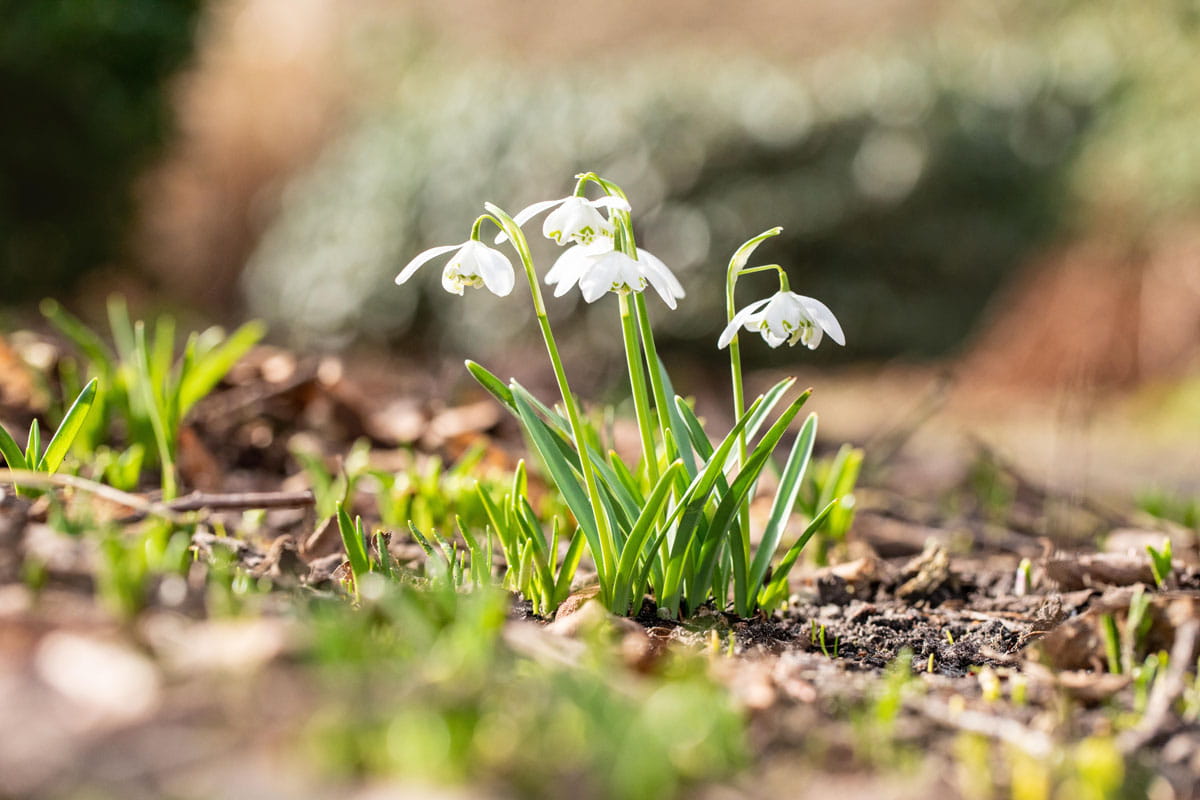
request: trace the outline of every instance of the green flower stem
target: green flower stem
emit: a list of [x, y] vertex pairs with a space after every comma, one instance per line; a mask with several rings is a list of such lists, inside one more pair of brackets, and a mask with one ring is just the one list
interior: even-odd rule
[[621, 293], [619, 297], [620, 314], [625, 353], [643, 453], [643, 460], [646, 466], [650, 486], [656, 485], [659, 477], [658, 461], [652, 428], [645, 376], [639, 352], [635, 324], [630, 306], [629, 294]]
[[683, 432], [671, 432], [670, 427], [669, 402], [659, 368], [660, 363], [650, 322], [644, 293], [637, 293], [634, 302], [645, 357], [650, 376], [651, 386], [660, 429], [667, 448], [667, 460], [671, 461], [679, 457], [672, 433], [683, 436]]
[[586, 492], [598, 529], [602, 552], [594, 555], [601, 585], [602, 601], [606, 607], [610, 605], [611, 578], [615, 575], [617, 560], [611, 527], [602, 502], [593, 468], [587, 453], [587, 443], [577, 405], [570, 389], [561, 357], [551, 328], [527, 241], [521, 229], [506, 212], [489, 202], [485, 207], [501, 230], [509, 237], [522, 263], [530, 289], [536, 318], [544, 340], [568, 418], [580, 464]]
[[[734, 417], [735, 420], [741, 419], [745, 412], [743, 372], [741, 362], [739, 337], [736, 331], [729, 344]], [[753, 489], [738, 510], [738, 526], [739, 538], [737, 542], [731, 544], [742, 548], [745, 556], [741, 563], [749, 563], [750, 532], [749, 510]], [[727, 323], [731, 322], [736, 312], [735, 301], [735, 289], [740, 270], [735, 267], [736, 259], [730, 261], [727, 274], [726, 289]], [[738, 471], [743, 467], [747, 459], [747, 441], [744, 429], [738, 433]], [[725, 598], [717, 598], [718, 604], [722, 604]]]

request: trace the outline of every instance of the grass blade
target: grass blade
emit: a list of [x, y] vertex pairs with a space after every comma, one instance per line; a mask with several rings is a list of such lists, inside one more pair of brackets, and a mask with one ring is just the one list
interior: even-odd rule
[[469, 360], [464, 362], [468, 371], [481, 386], [512, 411], [516, 414], [516, 406], [513, 399], [513, 392], [498, 377], [476, 362]]
[[[676, 477], [684, 468], [682, 460], [676, 460], [663, 472], [629, 533], [622, 550], [617, 567], [613, 591], [614, 602], [612, 610], [617, 613], [624, 613], [628, 608], [637, 560], [642, 556], [644, 543], [658, 520], [660, 510], [666, 502]], [[654, 559], [652, 552], [648, 560]]]
[[782, 592], [786, 592], [787, 582], [787, 577], [797, 560], [799, 555], [810, 539], [821, 527], [832, 512], [838, 507], [840, 500], [835, 499], [818, 513], [788, 550], [773, 572], [770, 585], [761, 591], [758, 598], [759, 605], [765, 609], [770, 609], [778, 602], [775, 598]]
[[592, 509], [576, 472], [564, 457], [555, 442], [555, 436], [545, 425], [541, 424], [532, 408], [520, 394], [514, 393], [514, 401], [523, 424], [568, 506], [583, 529], [594, 557], [598, 558], [597, 568], [602, 583], [607, 583], [609, 576], [606, 572], [608, 565], [604, 565], [599, 557], [602, 551], [597, 523]]
[[369, 572], [370, 564], [363, 539], [360, 532], [359, 526], [352, 522], [343, 505], [339, 503], [336, 511], [339, 530], [356, 583], [360, 576]]
[[26, 463], [24, 454], [18, 444], [3, 426], [0, 426], [0, 451], [8, 465], [9, 469], [18, 470], [29, 468]]
[[93, 368], [107, 375], [115, 373], [115, 358], [111, 351], [96, 334], [78, 319], [69, 313], [54, 299], [44, 299], [40, 305], [41, 312], [52, 325], [72, 342], [82, 352]]
[[803, 477], [811, 456], [817, 428], [817, 416], [811, 413], [797, 436], [783, 473], [763, 535], [749, 572], [748, 588], [749, 592], [756, 592], [766, 573], [800, 492]]
[[240, 326], [220, 345], [209, 352], [197, 357], [192, 367], [181, 378], [179, 393], [179, 413], [182, 420], [198, 401], [214, 389], [238, 361], [250, 351], [266, 334], [266, 328], [261, 322], [253, 321]]
[[40, 425], [36, 418], [32, 420], [28, 436], [24, 457], [28, 470], [37, 471], [37, 465], [40, 459], [41, 447], [41, 442]]
[[37, 471], [55, 472], [61, 464], [92, 408], [97, 394], [98, 380], [94, 377], [85, 387], [65, 414], [62, 422], [48, 444], [45, 453], [37, 464]]

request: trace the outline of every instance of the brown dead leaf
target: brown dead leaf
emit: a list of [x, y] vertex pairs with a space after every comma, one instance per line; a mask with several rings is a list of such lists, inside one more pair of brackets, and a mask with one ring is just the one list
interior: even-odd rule
[[1045, 559], [1042, 565], [1048, 578], [1058, 584], [1060, 590], [1067, 591], [1096, 587], [1113, 586], [1124, 587], [1140, 583], [1151, 585], [1155, 582], [1148, 555], [1144, 552], [1136, 553], [1058, 554]]
[[493, 400], [488, 399], [444, 410], [433, 417], [421, 439], [422, 446], [431, 450], [436, 449], [444, 445], [447, 441], [468, 433], [479, 433], [494, 427], [501, 419], [501, 409]]
[[[1108, 614], [1116, 621], [1123, 643], [1127, 636], [1126, 627], [1131, 599], [1136, 591], [1131, 589], [1112, 590], [1097, 601], [1083, 614], [1066, 620], [1043, 637], [1030, 652], [1030, 657], [1038, 662], [1058, 670], [1090, 670], [1102, 673], [1106, 668], [1105, 634], [1103, 628], [1103, 617]], [[1174, 592], [1150, 595], [1147, 613], [1148, 627], [1138, 639], [1139, 649], [1133, 656], [1140, 659], [1144, 653], [1173, 650], [1176, 629], [1185, 622], [1200, 618], [1200, 599], [1193, 593]], [[1192, 652], [1189, 661], [1194, 662], [1197, 654]]]
[[0, 336], [0, 404], [10, 408], [28, 410], [34, 408], [37, 391], [32, 372], [18, 353], [5, 337]]
[[215, 457], [196, 433], [190, 426], [185, 425], [179, 430], [177, 461], [180, 476], [183, 483], [197, 490], [207, 492], [220, 492], [223, 488], [223, 470]]
[[330, 517], [319, 527], [303, 541], [299, 549], [300, 555], [310, 563], [316, 560], [336, 553], [340, 553], [343, 547], [336, 517]]

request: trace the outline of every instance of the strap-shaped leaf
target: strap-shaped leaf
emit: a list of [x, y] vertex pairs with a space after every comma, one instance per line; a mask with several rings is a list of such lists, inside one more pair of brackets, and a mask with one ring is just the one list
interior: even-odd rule
[[477, 362], [468, 360], [464, 363], [468, 371], [477, 382], [505, 406], [515, 413], [516, 409], [511, 391], [504, 382]]
[[726, 460], [751, 417], [764, 400], [760, 397], [754, 401], [750, 408], [735, 424], [705, 464], [703, 469], [693, 480], [681, 498], [671, 521], [678, 518], [678, 525], [668, 536], [670, 551], [663, 589], [665, 594], [672, 594], [677, 590], [683, 577], [685, 558], [698, 525], [702, 518], [704, 508], [714, 497], [709, 497], [722, 474]]
[[356, 579], [369, 571], [370, 565], [364, 542], [358, 525], [353, 522], [342, 504], [338, 503], [336, 512], [339, 530], [351, 569]]
[[25, 461], [25, 456], [17, 442], [14, 440], [7, 430], [0, 426], [0, 452], [4, 457], [9, 469], [16, 470], [27, 469], [28, 466]]
[[642, 554], [642, 549], [646, 539], [659, 519], [660, 511], [667, 500], [677, 474], [684, 469], [682, 460], [676, 460], [661, 475], [645, 504], [637, 520], [630, 531], [620, 555], [614, 580], [613, 599], [613, 610], [618, 613], [624, 613], [627, 609], [638, 559]]
[[[602, 498], [607, 506], [619, 505], [623, 521], [614, 519], [611, 507], [609, 516], [616, 526], [628, 529], [641, 506], [636, 496], [605, 458], [601, 456], [596, 448], [589, 446], [587, 450], [599, 487], [603, 491]], [[549, 432], [560, 453], [575, 472], [581, 470], [578, 453], [571, 443], [572, 439], [569, 429], [558, 415], [539, 401], [518, 383], [514, 381], [512, 385], [513, 397], [519, 397], [542, 413], [533, 415]]]
[[98, 380], [93, 378], [83, 389], [66, 413], [61, 424], [48, 444], [36, 467], [38, 471], [55, 472], [61, 464], [92, 408], [96, 397]]
[[387, 545], [387, 540], [383, 530], [375, 533], [374, 540], [378, 556], [378, 562], [379, 572], [389, 579], [395, 577], [395, 572], [390, 552]]
[[72, 342], [79, 349], [94, 368], [108, 374], [115, 372], [115, 358], [111, 351], [96, 334], [78, 319], [63, 309], [57, 301], [45, 298], [40, 305], [40, 310], [50, 323]]
[[[555, 442], [556, 437], [538, 418], [531, 406], [521, 395], [514, 393], [514, 400], [520, 419], [551, 474], [552, 478], [570, 509], [583, 529], [594, 558], [603, 553], [595, 517], [577, 473], [563, 455]], [[602, 584], [607, 583], [609, 565], [598, 563], [597, 568]]]
[[215, 388], [239, 360], [249, 352], [266, 334], [266, 328], [261, 322], [251, 321], [241, 326], [226, 338], [220, 345], [206, 353], [198, 353], [192, 367], [182, 375], [179, 391], [179, 413], [181, 418], [186, 416], [193, 406]]
[[135, 362], [135, 336], [134, 327], [130, 319], [127, 306], [123, 296], [115, 294], [108, 297], [107, 308], [110, 326], [119, 360], [127, 364]]
[[817, 428], [817, 414], [810, 414], [797, 436], [782, 475], [760, 543], [750, 568], [748, 584], [750, 591], [756, 591], [761, 584], [775, 552], [801, 489], [802, 480], [811, 456]]
[[788, 550], [773, 572], [770, 585], [762, 590], [759, 596], [759, 603], [766, 607], [762, 601], [764, 596], [772, 596], [778, 594], [780, 586], [786, 587], [787, 577], [797, 560], [799, 555], [808, 542], [824, 523], [828, 517], [840, 503], [840, 499], [835, 499], [827, 505], [818, 513]]
[[[689, 405], [680, 397], [676, 395], [675, 402], [677, 412], [685, 425], [696, 452], [706, 461], [712, 457], [713, 448], [700, 422]], [[717, 483], [718, 489], [722, 494], [728, 491], [728, 484], [723, 473]]]
[[584, 540], [581, 528], [577, 526], [573, 534], [559, 569], [555, 585], [553, 603], [555, 608], [563, 602], [569, 594], [572, 582], [582, 556]]
[[[736, 517], [751, 487], [757, 480], [779, 441], [807, 398], [806, 392], [796, 399], [780, 416], [749, 455], [745, 464], [730, 485], [730, 490], [721, 499], [704, 535], [700, 553], [701, 557], [695, 577], [697, 587], [708, 587], [711, 583], [715, 560], [720, 549], [719, 545], [731, 523]], [[748, 578], [748, 566], [745, 554], [739, 541], [731, 549], [734, 570], [735, 600], [740, 613], [745, 604], [746, 583]], [[695, 602], [697, 598], [693, 597], [688, 599]]]
[[476, 487], [476, 494], [492, 527], [500, 541], [506, 559], [510, 564], [515, 562], [517, 552], [514, 547], [515, 541], [504, 514], [486, 490], [477, 482]]
[[667, 433], [668, 452], [682, 460], [688, 478], [694, 478], [698, 471], [695, 453], [683, 419], [675, 404], [671, 403], [667, 398], [677, 397], [665, 366], [659, 356], [654, 363], [666, 397], [663, 398], [670, 424]]
[[32, 471], [36, 471], [38, 461], [40, 460], [41, 448], [41, 441], [40, 426], [38, 421], [35, 417], [31, 423], [24, 456], [26, 468]]
[[[746, 440], [753, 440], [770, 412], [787, 391], [795, 382], [795, 378], [787, 378], [778, 383], [761, 396], [762, 403], [755, 412], [746, 412], [752, 416], [746, 427]], [[811, 396], [812, 389], [806, 389], [797, 400], [802, 404]], [[726, 466], [731, 466], [730, 462]]]

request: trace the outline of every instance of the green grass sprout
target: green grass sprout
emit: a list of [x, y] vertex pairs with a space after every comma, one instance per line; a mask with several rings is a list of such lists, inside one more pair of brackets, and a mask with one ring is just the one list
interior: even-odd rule
[[[26, 447], [23, 452], [10, 433], [0, 426], [0, 451], [11, 470], [23, 470], [42, 473], [53, 473], [58, 470], [96, 402], [98, 381], [94, 377], [80, 392], [64, 416], [60, 424], [43, 451], [41, 445], [40, 429], [36, 419], [31, 423]], [[18, 486], [18, 493], [28, 492]]]

